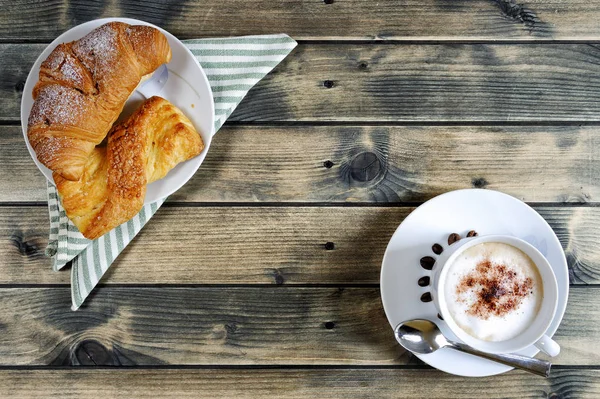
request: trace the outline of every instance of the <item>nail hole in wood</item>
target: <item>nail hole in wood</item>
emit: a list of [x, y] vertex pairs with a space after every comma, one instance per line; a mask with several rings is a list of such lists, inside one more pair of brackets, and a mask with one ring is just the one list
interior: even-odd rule
[[335, 248], [335, 244], [332, 242], [329, 242], [325, 243], [325, 249], [328, 250], [334, 250]]
[[472, 181], [472, 186], [475, 188], [485, 188], [488, 184], [488, 182], [483, 178], [473, 178]]
[[325, 328], [329, 330], [333, 329], [334, 327], [335, 329], [335, 323], [331, 321], [329, 321], [325, 323]]
[[332, 161], [328, 160], [323, 163], [323, 166], [328, 169], [333, 167], [334, 165], [334, 163]]
[[440, 255], [443, 251], [443, 247], [440, 244], [436, 243], [432, 245], [432, 250], [436, 255]]
[[418, 285], [422, 287], [428, 286], [430, 283], [430, 277], [426, 276], [422, 277], [418, 280]]
[[368, 63], [364, 61], [363, 61], [358, 64], [359, 69], [364, 70], [366, 70], [368, 67]]
[[325, 80], [323, 83], [323, 85], [324, 87], [330, 89], [328, 88], [333, 88], [335, 84], [332, 80]]
[[422, 295], [420, 299], [423, 302], [431, 302], [432, 300], [432, 298], [431, 293], [427, 292]]
[[25, 81], [21, 80], [17, 82], [15, 86], [15, 90], [19, 93], [22, 93], [24, 89], [25, 83]]
[[433, 267], [435, 263], [435, 259], [433, 257], [427, 256], [420, 259], [420, 266], [427, 270], [432, 270]]
[[335, 3], [334, 2], [334, 0], [324, 0], [324, 3], [328, 5], [331, 4]]

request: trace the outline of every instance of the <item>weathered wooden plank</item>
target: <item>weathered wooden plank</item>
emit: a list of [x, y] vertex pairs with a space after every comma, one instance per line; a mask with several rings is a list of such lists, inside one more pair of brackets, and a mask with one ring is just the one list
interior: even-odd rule
[[[224, 128], [214, 139], [210, 151], [199, 172], [179, 191], [170, 197], [170, 201], [243, 202], [421, 202], [453, 189], [484, 187], [506, 192], [525, 201], [544, 202], [596, 202], [600, 200], [600, 138], [597, 127], [551, 127], [379, 126], [375, 127], [335, 126], [247, 127], [233, 126]], [[11, 187], [0, 192], [0, 201], [42, 201], [46, 199], [45, 180], [31, 160], [24, 144], [20, 126], [0, 126], [0, 187]]]
[[600, 6], [598, 1], [571, 0], [567, 2], [528, 1], [523, 4], [510, 0], [488, 1], [481, 0], [471, 1], [381, 1], [376, 4], [359, 0], [287, 0], [220, 1], [216, 0], [190, 1], [173, 0], [168, 2], [149, 0], [142, 5], [131, 0], [116, 3], [107, 1], [61, 0], [38, 1], [33, 7], [27, 0], [18, 0], [5, 3], [0, 23], [0, 38], [7, 40], [50, 40], [72, 26], [96, 18], [115, 16], [138, 18], [160, 25], [180, 37], [186, 38], [284, 32], [301, 39], [347, 38], [370, 39], [522, 39], [526, 40], [563, 39], [599, 39], [600, 31], [597, 22], [600, 17]]
[[597, 398], [600, 394], [600, 372], [596, 370], [553, 370], [549, 379], [543, 379], [521, 372], [512, 372], [499, 376], [469, 379], [450, 375], [434, 370], [355, 369], [345, 370], [333, 369], [255, 370], [125, 369], [116, 370], [112, 369], [89, 370], [79, 369], [57, 370], [0, 370], [0, 396], [15, 398], [52, 397], [87, 399], [96, 399], [101, 391], [103, 398], [137, 398], [158, 397], [193, 398], [201, 397], [214, 398], [254, 398], [275, 397], [283, 399], [290, 398], [381, 398], [400, 399], [427, 398], [434, 399], [483, 397], [492, 399], [512, 397], [525, 398]]
[[[70, 291], [67, 287], [51, 288], [0, 288], [0, 323], [2, 330], [0, 337], [0, 365], [63, 365], [86, 364], [109, 365], [159, 365], [163, 364], [230, 365], [299, 365], [318, 364], [383, 365], [416, 364], [418, 360], [402, 350], [396, 342], [383, 311], [378, 288], [308, 288], [274, 287], [239, 288], [165, 287], [144, 288], [130, 287], [101, 287], [77, 313], [70, 310]], [[600, 362], [600, 348], [596, 343], [600, 337], [600, 289], [596, 287], [578, 287], [573, 289], [563, 324], [555, 336], [562, 348], [561, 354], [553, 362], [558, 365], [594, 365]]]
[[[195, 208], [163, 207], [129, 247], [118, 258], [103, 281], [107, 283], [232, 284], [258, 283], [263, 284], [285, 284], [326, 283], [337, 284], [378, 283], [381, 263], [386, 246], [392, 233], [412, 208], [314, 207], [205, 207]], [[48, 222], [46, 209], [41, 207], [22, 208], [2, 207], [0, 211], [0, 283], [18, 284], [27, 283], [67, 283], [70, 276], [65, 272], [55, 273], [51, 271], [49, 260], [42, 255], [47, 242]], [[569, 262], [571, 284], [600, 284], [600, 250], [597, 233], [600, 227], [600, 207], [562, 208], [536, 208], [555, 230], [566, 251]]]
[[[231, 117], [233, 121], [385, 121], [455, 122], [470, 121], [600, 121], [600, 47], [589, 44], [538, 44], [516, 45], [494, 44], [434, 44], [364, 45], [336, 44], [302, 44], [270, 74], [253, 89]], [[0, 57], [3, 61], [0, 76], [0, 120], [17, 121], [19, 113], [19, 104], [15, 97], [33, 62], [44, 46], [39, 44], [0, 44]]]
[[0, 163], [2, 166], [0, 169], [0, 200], [5, 201], [44, 201], [47, 199], [46, 188], [46, 180], [36, 166], [28, 152], [22, 130], [20, 126], [2, 126], [0, 129]]
[[[96, 291], [90, 301], [77, 312], [70, 311], [70, 289], [63, 288], [0, 289], [2, 335], [0, 339], [0, 365], [56, 365], [87, 364], [89, 352], [98, 365], [227, 364], [404, 364], [409, 360], [395, 340], [383, 313], [378, 289], [235, 288], [160, 288], [112, 287]], [[326, 328], [326, 322], [336, 323], [333, 328]]]
[[46, 46], [42, 45], [27, 46], [22, 48], [12, 45], [0, 45], [0, 95], [2, 98], [0, 105], [3, 108], [8, 107], [4, 111], [0, 111], [0, 120], [16, 120], [20, 118], [20, 110], [21, 98], [26, 80], [30, 70], [35, 60]]

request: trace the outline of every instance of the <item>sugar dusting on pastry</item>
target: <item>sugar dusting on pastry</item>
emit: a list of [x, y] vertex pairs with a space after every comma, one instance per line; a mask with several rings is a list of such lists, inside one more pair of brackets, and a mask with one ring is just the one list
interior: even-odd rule
[[[154, 28], [146, 26], [133, 26], [119, 22], [112, 22], [101, 26], [78, 40], [58, 45], [41, 65], [38, 81], [33, 90], [34, 103], [29, 117], [27, 134], [39, 160], [48, 168], [70, 180], [80, 179], [87, 158], [94, 147], [102, 141], [121, 112], [126, 101], [144, 74], [150, 73], [171, 58], [171, 52], [166, 37]], [[144, 34], [135, 35], [138, 30]], [[135, 44], [130, 38], [134, 36]]]
[[102, 79], [102, 74], [111, 68], [117, 55], [119, 50], [117, 37], [119, 33], [111, 24], [105, 24], [91, 32], [78, 41], [73, 44], [73, 51], [86, 66], [93, 72], [96, 79]]
[[74, 89], [54, 84], [43, 86], [38, 93], [38, 97], [34, 103], [29, 118], [29, 125], [40, 123], [48, 124], [59, 123], [63, 125], [68, 124], [72, 124], [79, 120], [80, 116], [87, 108], [92, 103], [92, 99]]

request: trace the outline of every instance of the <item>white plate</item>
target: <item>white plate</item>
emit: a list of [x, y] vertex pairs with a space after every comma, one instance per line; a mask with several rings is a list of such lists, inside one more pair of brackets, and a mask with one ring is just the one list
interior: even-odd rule
[[[106, 23], [116, 21], [127, 23], [133, 25], [147, 25], [159, 29], [167, 38], [172, 51], [172, 60], [167, 65], [169, 72], [169, 78], [160, 95], [181, 109], [190, 120], [201, 135], [205, 146], [201, 154], [194, 158], [178, 165], [168, 173], [166, 177], [148, 185], [145, 201], [146, 205], [168, 196], [185, 184], [195, 173], [204, 159], [209, 148], [214, 131], [214, 105], [212, 93], [209, 82], [202, 68], [191, 52], [174, 36], [161, 28], [143, 21], [126, 18], [106, 18], [91, 21], [72, 28], [55, 39], [40, 55], [34, 64], [25, 83], [21, 105], [21, 124], [26, 143], [31, 156], [40, 170], [48, 180], [54, 184], [51, 171], [39, 162], [27, 138], [27, 124], [30, 112], [33, 104], [32, 91], [38, 80], [40, 65], [58, 44], [79, 39], [96, 28]], [[135, 92], [125, 105], [124, 114], [130, 114], [144, 99], [139, 93]]]
[[[381, 275], [381, 293], [384, 309], [392, 329], [401, 322], [412, 319], [423, 318], [436, 322], [447, 337], [456, 339], [445, 323], [437, 318], [437, 311], [433, 302], [424, 303], [420, 301], [421, 294], [429, 291], [429, 287], [418, 287], [417, 280], [431, 272], [421, 268], [419, 260], [425, 256], [437, 257], [430, 248], [434, 243], [447, 244], [448, 235], [455, 232], [464, 237], [469, 230], [476, 230], [480, 235], [503, 234], [516, 236], [532, 244], [547, 258], [553, 269], [557, 279], [559, 291], [559, 301], [556, 314], [547, 332], [550, 337], [556, 332], [566, 309], [569, 287], [567, 263], [561, 244], [548, 223], [533, 209], [524, 203], [508, 195], [490, 190], [470, 189], [450, 192], [439, 196], [425, 203], [412, 212], [400, 225], [389, 242], [383, 261]], [[510, 371], [510, 367], [445, 348], [428, 355], [415, 355], [423, 361], [436, 368], [449, 373], [464, 376], [488, 376]], [[532, 357], [540, 351], [532, 346], [518, 353]], [[391, 331], [389, 339], [394, 339]]]

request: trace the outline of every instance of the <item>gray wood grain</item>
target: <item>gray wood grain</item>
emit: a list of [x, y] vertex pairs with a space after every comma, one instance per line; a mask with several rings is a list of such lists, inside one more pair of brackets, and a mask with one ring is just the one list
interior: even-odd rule
[[84, 399], [97, 399], [100, 391], [103, 398], [136, 398], [159, 397], [194, 398], [203, 397], [219, 399], [268, 397], [287, 398], [341, 398], [345, 399], [372, 398], [427, 398], [431, 399], [462, 398], [483, 397], [493, 399], [512, 397], [538, 399], [543, 397], [558, 398], [597, 398], [600, 394], [600, 373], [596, 370], [553, 370], [549, 379], [538, 378], [523, 372], [515, 372], [487, 378], [466, 378], [449, 375], [435, 370], [413, 370], [393, 369], [373, 370], [357, 369], [343, 370], [327, 368], [316, 370], [305, 369], [283, 370], [250, 370], [130, 369], [126, 368], [121, 370], [109, 369], [90, 370], [74, 369], [50, 370], [0, 370], [0, 396], [13, 398], [54, 397]]
[[[0, 365], [231, 365], [342, 365], [386, 365], [419, 364], [416, 358], [404, 352], [396, 342], [383, 311], [378, 288], [207, 287], [122, 287], [100, 287], [77, 313], [70, 310], [70, 288], [0, 288], [2, 337], [0, 341]], [[552, 360], [557, 365], [595, 365], [600, 361], [600, 348], [595, 344], [600, 338], [600, 327], [596, 321], [600, 315], [600, 287], [578, 287], [572, 289], [565, 319], [555, 338], [562, 348], [560, 355]]]
[[[199, 171], [184, 187], [170, 197], [170, 201], [237, 202], [369, 202], [375, 203], [420, 202], [454, 189], [482, 187], [503, 191], [525, 201], [595, 203], [600, 200], [600, 143], [597, 127], [550, 127], [382, 126], [370, 127], [348, 126], [327, 126], [253, 127], [233, 126], [223, 128], [214, 138], [209, 152]], [[0, 126], [0, 187], [12, 187], [0, 192], [0, 202], [44, 201], [46, 197], [45, 181], [28, 154], [19, 126]]]
[[[116, 260], [103, 281], [107, 283], [210, 284], [320, 284], [378, 284], [381, 262], [388, 242], [396, 228], [412, 208], [372, 207], [163, 207]], [[47, 242], [48, 218], [45, 207], [1, 207], [0, 212], [0, 284], [68, 283], [68, 272], [51, 272], [49, 259], [44, 257], [43, 252]], [[600, 252], [597, 235], [600, 224], [600, 208], [537, 207], [538, 212], [550, 223], [566, 251], [572, 284], [600, 284]]]
[[[231, 121], [358, 121], [481, 122], [600, 121], [600, 46], [584, 44], [418, 44], [374, 45], [334, 44], [302, 44], [252, 90], [231, 117]], [[0, 56], [3, 60], [0, 77], [0, 121], [18, 121], [19, 105], [16, 92], [22, 85], [33, 62], [45, 46], [38, 44], [2, 44], [0, 48]]]
[[143, 5], [131, 0], [118, 2], [73, 0], [49, 0], [36, 2], [34, 7], [25, 0], [6, 2], [0, 21], [0, 38], [7, 40], [51, 40], [70, 27], [92, 19], [113, 16], [138, 18], [161, 26], [182, 38], [276, 33], [284, 32], [301, 39], [355, 38], [360, 39], [434, 39], [438, 40], [489, 39], [541, 40], [556, 39], [598, 39], [600, 35], [598, 24], [600, 6], [598, 1], [575, 0], [556, 2], [536, 0], [521, 2], [509, 0], [485, 1], [413, 1], [385, 0], [375, 4], [359, 0], [282, 0], [222, 1], [216, 0], [190, 1], [172, 0], [168, 1], [148, 0]]
[[[89, 363], [89, 352], [95, 365], [227, 364], [405, 364], [410, 360], [395, 342], [382, 310], [378, 289], [367, 289], [250, 288], [116, 287], [97, 290], [77, 313], [70, 310], [70, 289], [63, 288], [0, 289], [0, 300], [3, 304], [0, 316], [3, 333], [0, 342], [0, 365], [75, 365]], [[326, 328], [325, 323], [335, 322], [334, 328]]]

